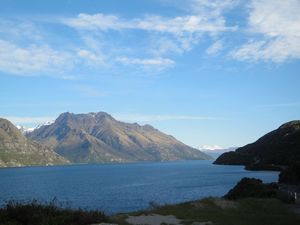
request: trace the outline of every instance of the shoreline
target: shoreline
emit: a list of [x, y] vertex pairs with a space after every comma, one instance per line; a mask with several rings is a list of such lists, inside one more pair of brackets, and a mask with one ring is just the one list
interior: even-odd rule
[[45, 167], [53, 167], [68, 166], [87, 165], [124, 165], [129, 164], [127, 165], [136, 164], [142, 164], [161, 163], [185, 162], [188, 161], [192, 162], [195, 161], [212, 161], [215, 159], [192, 159], [186, 160], [182, 159], [184, 160], [173, 160], [155, 161], [137, 161], [119, 162], [111, 162], [93, 163], [76, 163], [62, 164], [44, 165], [31, 165], [13, 166], [0, 166], [0, 169], [22, 168], [26, 168]]

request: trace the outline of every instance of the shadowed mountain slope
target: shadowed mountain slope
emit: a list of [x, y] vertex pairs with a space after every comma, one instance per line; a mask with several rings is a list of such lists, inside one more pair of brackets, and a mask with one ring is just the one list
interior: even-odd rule
[[284, 124], [277, 129], [265, 135], [253, 143], [237, 149], [236, 151], [233, 151], [222, 154], [214, 163], [216, 164], [231, 165], [245, 165], [247, 169], [280, 169], [295, 162], [300, 161], [300, 120], [296, 120]]

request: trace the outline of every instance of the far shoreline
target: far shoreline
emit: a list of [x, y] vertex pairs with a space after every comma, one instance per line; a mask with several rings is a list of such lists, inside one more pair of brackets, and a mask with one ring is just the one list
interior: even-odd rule
[[155, 161], [141, 161], [123, 162], [112, 162], [94, 163], [76, 163], [62, 164], [44, 165], [31, 165], [13, 166], [0, 166], [0, 169], [25, 168], [45, 167], [63, 167], [81, 165], [124, 165], [129, 164], [127, 165], [135, 164], [162, 163], [169, 163], [184, 162], [203, 161], [214, 161], [214, 159], [192, 159], [188, 160], [173, 160]]

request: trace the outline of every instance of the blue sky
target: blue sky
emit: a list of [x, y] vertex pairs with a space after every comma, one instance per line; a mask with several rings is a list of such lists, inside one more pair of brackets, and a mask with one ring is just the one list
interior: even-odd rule
[[29, 0], [2, 0], [0, 10], [0, 116], [9, 119], [16, 124], [31, 126], [56, 118], [60, 113], [67, 111], [77, 113], [104, 111], [121, 120], [131, 122], [148, 123], [194, 147], [219, 145], [223, 147], [240, 146], [254, 141], [262, 135], [288, 121], [300, 118], [300, 2], [296, 0], [281, 1], [277, 0], [225, 0], [221, 1], [197, 0], [178, 1], [172, 0], [58, 0], [49, 1]]

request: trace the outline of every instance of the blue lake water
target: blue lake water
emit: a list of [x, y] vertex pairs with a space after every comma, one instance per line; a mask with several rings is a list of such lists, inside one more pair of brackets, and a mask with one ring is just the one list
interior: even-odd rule
[[266, 182], [270, 182], [277, 181], [278, 176], [278, 172], [262, 171], [245, 171], [242, 166], [227, 166], [213, 165], [211, 161], [180, 161], [176, 162], [148, 163], [81, 165], [42, 167], [6, 168], [0, 169], [0, 204], [7, 200], [24, 200], [37, 199], [43, 201], [49, 201], [56, 197], [60, 201], [68, 201], [72, 207], [78, 207], [90, 209], [100, 209], [110, 214], [113, 213], [133, 211], [149, 207], [149, 202], [153, 202], [161, 204], [182, 202], [201, 198], [209, 196], [221, 196], [228, 192], [242, 177], [252, 177], [259, 178]]

